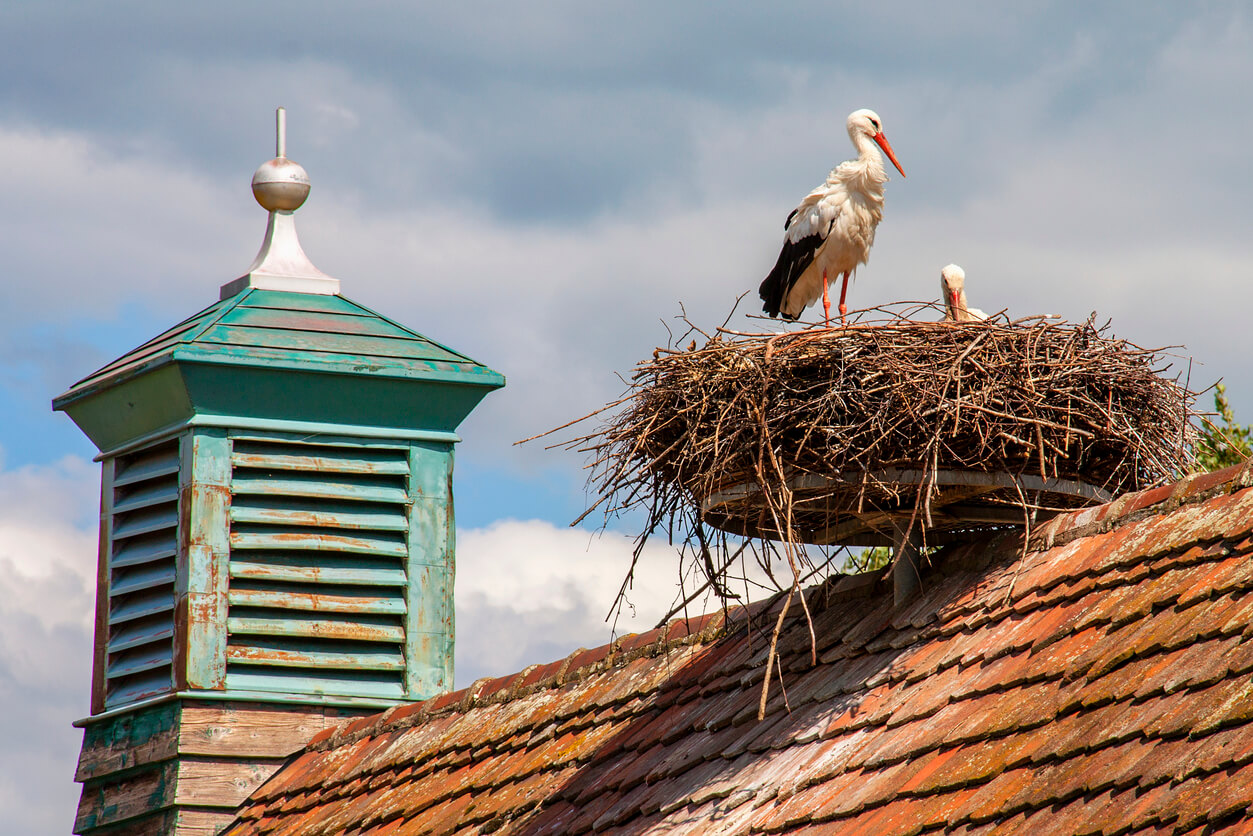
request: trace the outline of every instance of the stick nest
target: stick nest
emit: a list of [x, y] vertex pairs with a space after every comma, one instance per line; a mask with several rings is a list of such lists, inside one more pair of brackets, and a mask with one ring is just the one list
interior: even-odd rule
[[649, 529], [704, 542], [703, 524], [732, 533], [796, 543], [867, 545], [892, 542], [894, 526], [919, 527], [934, 543], [966, 531], [1029, 524], [1044, 513], [1074, 508], [1176, 479], [1192, 465], [1192, 392], [1165, 374], [1169, 365], [1160, 354], [1107, 335], [1108, 325], [1062, 323], [1041, 318], [956, 324], [912, 321], [889, 312], [886, 319], [779, 334], [751, 334], [717, 330], [683, 349], [661, 349], [635, 369], [627, 396], [597, 431], [570, 444], [594, 455], [591, 487], [608, 515], [643, 508]]

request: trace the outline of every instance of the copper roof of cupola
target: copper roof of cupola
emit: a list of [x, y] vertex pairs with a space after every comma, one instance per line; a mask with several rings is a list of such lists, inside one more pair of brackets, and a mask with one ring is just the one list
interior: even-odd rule
[[756, 719], [769, 635], [780, 601], [694, 619], [530, 669], [325, 731], [247, 800], [227, 834], [370, 834], [749, 834], [1238, 833], [1253, 825], [1253, 474], [1252, 464], [1125, 496], [1107, 505], [1062, 515], [1034, 532], [1025, 547], [1019, 534], [953, 546], [940, 554], [919, 598], [895, 608], [880, 575], [846, 576], [807, 591], [819, 661], [812, 665], [810, 629], [796, 607], [780, 640], [781, 679], [772, 689], [764, 721]]
[[68, 403], [99, 388], [174, 361], [195, 362], [344, 373], [368, 373], [374, 376], [470, 382], [499, 386], [503, 379], [498, 373], [475, 361], [342, 296], [249, 288], [211, 305], [76, 383], [57, 403]]

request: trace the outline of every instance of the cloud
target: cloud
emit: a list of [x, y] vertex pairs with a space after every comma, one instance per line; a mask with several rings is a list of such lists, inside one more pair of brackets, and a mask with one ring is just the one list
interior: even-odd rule
[[[688, 596], [695, 596], [675, 617], [694, 616], [717, 609], [721, 602], [702, 588], [703, 578], [688, 555], [683, 557], [660, 536], [650, 539], [637, 562], [620, 611], [613, 607], [631, 564], [634, 539], [614, 530], [597, 533], [557, 526], [542, 520], [500, 520], [486, 527], [458, 532], [456, 595], [456, 685], [461, 688], [484, 676], [496, 677], [520, 671], [527, 666], [559, 660], [578, 647], [598, 647], [626, 634], [650, 631]], [[741, 603], [758, 600], [774, 592], [777, 587], [750, 555], [730, 567], [731, 588]], [[783, 558], [776, 554], [770, 570], [781, 583], [791, 578]]]
[[[258, 206], [248, 213], [247, 172], [241, 172], [239, 185], [229, 190], [205, 177], [135, 156], [119, 155], [106, 150], [90, 134], [0, 127], [0, 154], [9, 162], [0, 173], [0, 188], [7, 197], [0, 210], [0, 266], [10, 278], [11, 302], [0, 313], [0, 324], [28, 325], [36, 311], [40, 321], [68, 322], [88, 316], [104, 320], [119, 311], [123, 301], [140, 300], [157, 309], [173, 308], [176, 301], [215, 296], [216, 287], [244, 271], [262, 238], [264, 214]], [[234, 240], [239, 252], [223, 244]]]
[[631, 562], [632, 540], [618, 533], [590, 534], [586, 531], [558, 527], [542, 520], [502, 520], [487, 527], [458, 533], [456, 597], [457, 604], [456, 679], [459, 688], [483, 676], [498, 676], [521, 670], [528, 665], [553, 661], [578, 648], [604, 645], [616, 636], [650, 630], [674, 603], [678, 577], [673, 549], [650, 544], [640, 561], [640, 569], [627, 596], [630, 603], [617, 620], [607, 619]]
[[82, 734], [70, 725], [71, 720], [89, 714], [90, 658], [95, 585], [96, 533], [99, 481], [97, 465], [70, 456], [52, 465], [0, 470], [0, 706], [0, 735], [6, 742], [0, 749], [0, 809], [5, 810], [6, 827], [16, 833], [68, 833], [78, 801], [78, 787], [71, 782]]

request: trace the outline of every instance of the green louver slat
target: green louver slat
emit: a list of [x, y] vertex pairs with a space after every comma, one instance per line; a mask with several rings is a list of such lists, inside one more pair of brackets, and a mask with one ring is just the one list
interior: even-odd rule
[[172, 676], [168, 665], [154, 669], [141, 671], [131, 675], [110, 680], [106, 706], [122, 705], [137, 701], [172, 690]]
[[407, 501], [407, 493], [404, 488], [362, 478], [350, 480], [346, 477], [330, 478], [316, 474], [293, 474], [281, 476], [268, 476], [245, 470], [237, 470], [232, 480], [231, 489], [233, 494], [254, 494], [287, 497], [303, 497], [385, 503], [403, 503]]
[[391, 595], [354, 595], [332, 594], [316, 591], [299, 591], [284, 589], [262, 589], [232, 588], [228, 595], [230, 605], [320, 612], [403, 615], [406, 610], [406, 603], [402, 594], [398, 591]]
[[178, 498], [178, 485], [177, 478], [167, 477], [138, 485], [133, 489], [125, 491], [123, 495], [115, 500], [113, 508], [114, 513], [125, 513], [165, 503], [175, 503]]
[[177, 546], [172, 537], [160, 537], [151, 539], [130, 539], [121, 544], [121, 548], [115, 551], [111, 564], [116, 569], [175, 557], [177, 550]]
[[230, 563], [231, 578], [294, 583], [321, 583], [378, 586], [403, 586], [406, 582], [405, 571], [394, 561], [356, 561], [351, 565], [337, 565], [325, 563], [317, 563], [306, 565], [299, 558], [267, 556], [265, 561], [232, 556]]
[[155, 452], [143, 452], [122, 458], [127, 465], [114, 476], [113, 487], [118, 488], [176, 473], [179, 469], [179, 462], [176, 445], [172, 445]]
[[119, 456], [113, 462], [109, 514], [109, 609], [105, 667], [105, 706], [112, 707], [172, 690], [173, 684], [173, 648], [179, 496], [180, 443], [177, 438]]
[[108, 643], [108, 651], [114, 652], [157, 642], [169, 642], [173, 636], [173, 625], [172, 620], [159, 620], [155, 619], [151, 622], [136, 621], [127, 623], [114, 630]]
[[235, 645], [228, 650], [228, 660], [243, 665], [340, 669], [347, 670], [366, 670], [399, 671], [404, 669], [404, 659], [401, 651], [388, 652], [380, 650], [358, 651], [334, 651], [328, 652], [316, 649], [301, 649], [297, 646], [277, 648]]
[[351, 506], [347, 504], [293, 500], [283, 508], [254, 506], [248, 503], [257, 501], [255, 497], [239, 497], [230, 510], [231, 518], [234, 523], [254, 523], [283, 526], [338, 528], [352, 530], [363, 529], [368, 530], [405, 532], [409, 526], [402, 507], [384, 506], [378, 509], [356, 506], [361, 510], [348, 510]]
[[172, 503], [138, 511], [122, 516], [120, 520], [115, 522], [113, 532], [114, 542], [130, 537], [162, 530], [171, 530], [171, 539], [178, 520], [178, 511], [176, 503]]
[[176, 568], [173, 561], [167, 560], [145, 565], [141, 568], [131, 569], [120, 575], [116, 576], [111, 588], [111, 593], [115, 596], [127, 594], [141, 590], [164, 585], [173, 586], [176, 575]]
[[153, 670], [162, 666], [169, 667], [172, 663], [172, 646], [167, 643], [163, 645], [154, 644], [141, 649], [123, 652], [115, 655], [110, 664], [107, 676], [111, 679], [123, 677], [144, 671]]
[[395, 457], [378, 454], [369, 458], [364, 451], [313, 451], [306, 455], [300, 455], [274, 448], [253, 451], [236, 449], [232, 457], [233, 466], [267, 470], [297, 471], [311, 473], [341, 473], [352, 474], [407, 475], [407, 464], [403, 461], [397, 461]]
[[172, 586], [164, 589], [147, 590], [127, 597], [125, 603], [113, 603], [109, 617], [109, 623], [113, 625], [166, 612], [172, 613], [174, 606], [174, 595]]
[[226, 687], [233, 690], [283, 693], [305, 693], [377, 698], [397, 700], [403, 698], [404, 692], [401, 672], [391, 671], [333, 670], [325, 667], [307, 668], [270, 667], [263, 668], [228, 662]]
[[335, 621], [310, 617], [302, 618], [294, 614], [284, 614], [279, 617], [229, 617], [227, 625], [228, 633], [236, 635], [247, 634], [251, 635], [288, 636], [370, 642], [402, 642], [404, 638], [403, 628], [395, 625], [369, 624], [358, 621]]
[[232, 549], [249, 550], [277, 550], [330, 552], [403, 557], [407, 552], [405, 542], [365, 537], [303, 532], [263, 531], [232, 531], [230, 541]]

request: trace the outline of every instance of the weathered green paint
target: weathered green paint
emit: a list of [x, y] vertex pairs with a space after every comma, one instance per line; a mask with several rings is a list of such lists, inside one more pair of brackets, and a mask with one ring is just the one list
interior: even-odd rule
[[185, 678], [180, 679], [180, 687], [220, 689], [225, 687], [226, 667], [225, 647], [230, 548], [228, 536], [230, 515], [231, 443], [224, 430], [200, 429], [188, 436], [184, 444], [182, 483], [186, 526], [184, 540], [188, 557], [186, 591], [180, 599], [180, 612], [185, 613], [187, 627], [185, 639]]
[[[318, 675], [310, 675], [304, 670], [290, 672], [280, 668], [268, 668], [262, 673], [251, 673], [252, 669], [239, 669], [228, 674], [228, 693], [235, 691], [252, 691], [255, 699], [296, 704], [312, 700], [297, 697], [302, 694], [317, 697], [315, 701], [339, 706], [360, 705], [391, 706], [406, 698], [401, 685], [396, 682], [394, 672], [379, 671], [376, 678], [370, 676], [371, 672], [358, 670], [342, 671], [321, 668]], [[345, 688], [351, 688], [352, 694], [344, 694]]]
[[[263, 507], [251, 507], [247, 504], [254, 498], [236, 495], [231, 508], [232, 520], [243, 523], [285, 523], [304, 526], [329, 526], [348, 529], [357, 528], [376, 531], [385, 530], [404, 532], [408, 530], [408, 522], [405, 514], [396, 514], [389, 510], [350, 510], [351, 506], [347, 503], [337, 506], [332, 503], [309, 503], [309, 507], [278, 509]], [[328, 517], [327, 505], [332, 507], [333, 519]], [[300, 498], [293, 498], [292, 505], [300, 505]]]
[[[229, 393], [217, 390], [220, 376], [206, 370], [221, 365], [258, 372], [261, 376], [249, 381], [276, 385], [269, 371], [300, 372], [299, 378], [350, 376], [351, 381], [336, 381], [333, 386], [338, 388], [389, 379], [451, 386], [433, 400], [442, 402], [434, 413], [439, 420], [454, 427], [486, 392], [505, 384], [502, 376], [468, 358], [343, 297], [318, 297], [319, 310], [311, 311], [310, 294], [249, 290], [213, 305], [77, 383], [54, 402], [54, 407], [68, 411], [89, 434], [103, 416], [84, 403], [113, 390], [134, 392], [129, 382], [151, 378], [170, 365], [188, 369], [200, 367], [203, 374], [190, 375], [185, 385], [199, 412], [261, 416], [261, 409], [283, 405], [272, 400], [236, 410], [223, 403], [219, 409], [205, 409], [206, 398], [214, 396], [230, 402]], [[359, 407], [350, 415], [325, 419], [347, 423], [362, 423]], [[295, 417], [304, 420], [324, 420], [302, 407]], [[118, 402], [156, 406], [147, 399], [124, 398]], [[303, 380], [290, 388], [299, 392], [314, 384]], [[267, 393], [249, 388], [248, 394], [264, 399]], [[148, 431], [163, 425], [148, 422]], [[130, 426], [136, 416], [132, 415], [123, 424]]]
[[132, 439], [159, 429], [183, 423], [195, 413], [177, 365], [169, 365], [128, 381], [122, 386], [99, 390], [92, 397], [75, 400], [68, 409], [60, 403], [65, 396], [54, 402], [54, 408], [65, 410], [91, 440], [103, 451], [111, 450]]
[[85, 726], [83, 752], [88, 753], [108, 750], [117, 753], [115, 757], [107, 759], [82, 757], [74, 780], [81, 782], [134, 767], [135, 751], [143, 751], [155, 741], [176, 737], [180, 713], [177, 704], [171, 701], [116, 715], [101, 722], [90, 723]]
[[321, 559], [316, 554], [300, 555], [285, 555], [268, 555], [264, 558], [237, 555], [230, 563], [229, 572], [232, 578], [277, 582], [327, 583], [344, 585], [403, 586], [407, 583], [405, 572], [396, 562], [367, 559], [353, 560], [349, 566], [340, 561]]
[[233, 605], [255, 607], [264, 607], [322, 612], [401, 615], [406, 611], [406, 601], [399, 597], [386, 597], [368, 594], [362, 595], [345, 595], [304, 593], [282, 590], [231, 589], [228, 602]]
[[409, 539], [408, 611], [406, 621], [406, 654], [410, 662], [406, 675], [406, 696], [411, 699], [424, 699], [448, 689], [453, 681], [454, 608], [453, 587], [455, 564], [454, 515], [451, 485], [454, 457], [452, 446], [416, 441], [410, 448], [410, 486], [411, 502]]
[[384, 503], [403, 503], [408, 499], [402, 484], [380, 484], [376, 481], [356, 481], [345, 475], [318, 473], [289, 474], [285, 472], [278, 476], [245, 474], [237, 474], [230, 485], [235, 494], [257, 494], [269, 496], [283, 496], [354, 500]]
[[330, 653], [295, 648], [271, 649], [257, 649], [245, 647], [231, 647], [230, 654], [231, 661], [242, 664], [254, 663], [263, 667], [281, 666], [334, 669], [400, 671], [405, 668], [405, 656], [400, 652], [365, 651], [352, 654]]
[[314, 638], [386, 642], [401, 642], [404, 638], [403, 626], [383, 623], [370, 623], [371, 615], [356, 613], [337, 619], [306, 612], [287, 612], [280, 618], [248, 617], [231, 617], [227, 619], [227, 628], [230, 633], [272, 636], [292, 636]]
[[410, 471], [406, 462], [396, 460], [392, 457], [364, 450], [355, 450], [350, 454], [318, 450], [314, 455], [294, 455], [289, 453], [260, 451], [250, 452], [238, 448], [244, 447], [245, 441], [239, 438], [236, 448], [232, 451], [231, 460], [235, 466], [309, 472], [383, 474], [407, 476]]
[[196, 416], [217, 416], [225, 426], [239, 425], [233, 419], [314, 423], [342, 432], [358, 425], [384, 431], [402, 431], [417, 426], [428, 432], [451, 433], [487, 392], [498, 386], [471, 385], [458, 381], [427, 381], [419, 386], [413, 380], [337, 373], [327, 374], [300, 369], [256, 368], [229, 364], [229, 357], [219, 357], [213, 362], [177, 361], [122, 381], [117, 388], [92, 391], [68, 401], [68, 395], [56, 401], [101, 450], [112, 450], [149, 433], [192, 423]]

